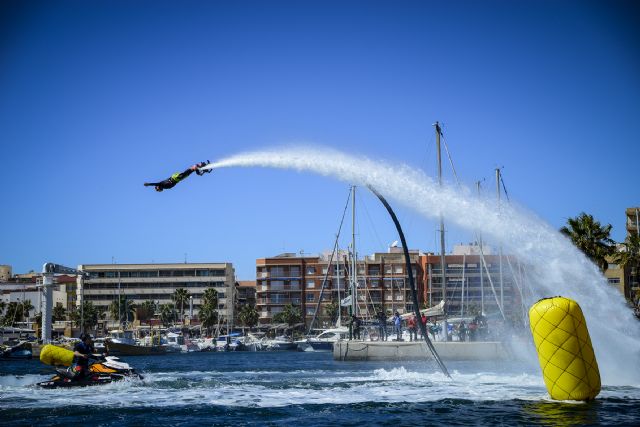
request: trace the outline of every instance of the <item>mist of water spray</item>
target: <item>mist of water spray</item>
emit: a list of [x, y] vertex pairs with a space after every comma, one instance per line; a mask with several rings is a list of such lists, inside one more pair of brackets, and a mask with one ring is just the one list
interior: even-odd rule
[[611, 288], [595, 266], [564, 237], [558, 231], [524, 209], [509, 204], [497, 210], [495, 202], [480, 198], [467, 189], [438, 186], [435, 181], [421, 171], [408, 166], [384, 163], [330, 149], [311, 147], [293, 147], [238, 154], [211, 164], [208, 168], [243, 167], [267, 167], [311, 171], [362, 186], [371, 185], [387, 198], [412, 209], [430, 219], [436, 219], [441, 212], [448, 222], [473, 232], [480, 231], [484, 235], [502, 243], [506, 253], [515, 256], [528, 266], [527, 284], [533, 291], [528, 304], [540, 298], [561, 295], [576, 300], [582, 308], [586, 318], [603, 379], [604, 384], [640, 384], [640, 373], [636, 368], [640, 350], [640, 327], [619, 292]]

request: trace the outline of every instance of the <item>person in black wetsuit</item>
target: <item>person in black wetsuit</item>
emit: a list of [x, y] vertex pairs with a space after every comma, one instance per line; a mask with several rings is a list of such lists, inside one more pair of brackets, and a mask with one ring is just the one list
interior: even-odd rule
[[74, 355], [71, 367], [71, 369], [74, 375], [73, 380], [79, 380], [85, 377], [88, 374], [89, 358], [95, 351], [93, 344], [91, 334], [82, 334], [80, 338], [81, 341], [74, 346]]
[[208, 164], [208, 162], [201, 162], [192, 166], [186, 170], [182, 172], [173, 174], [169, 178], [159, 182], [149, 183], [144, 183], [144, 186], [154, 186], [156, 191], [160, 192], [165, 189], [169, 189], [173, 188], [176, 184], [184, 179], [188, 176], [195, 171], [199, 177], [205, 173], [211, 172], [211, 169], [205, 171], [199, 170]]

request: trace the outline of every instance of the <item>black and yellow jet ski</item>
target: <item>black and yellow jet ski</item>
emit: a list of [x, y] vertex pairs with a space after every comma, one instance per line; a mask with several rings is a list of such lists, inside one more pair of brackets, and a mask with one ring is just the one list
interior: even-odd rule
[[[56, 368], [56, 374], [50, 380], [38, 383], [36, 385], [43, 388], [76, 387], [80, 387], [105, 384], [123, 380], [126, 378], [143, 378], [130, 365], [113, 356], [103, 356], [95, 355], [91, 360], [88, 372], [83, 377], [77, 377], [76, 374], [68, 369], [60, 368]], [[64, 348], [51, 345], [48, 345], [42, 348], [40, 359], [45, 363], [56, 366], [66, 366], [70, 365], [73, 358], [73, 352]]]

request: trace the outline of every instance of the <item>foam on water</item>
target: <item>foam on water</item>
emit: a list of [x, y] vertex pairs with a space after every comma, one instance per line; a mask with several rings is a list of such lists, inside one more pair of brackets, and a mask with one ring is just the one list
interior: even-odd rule
[[364, 186], [371, 185], [387, 198], [415, 210], [427, 218], [436, 219], [441, 212], [448, 222], [471, 231], [481, 230], [483, 235], [502, 243], [505, 252], [516, 256], [527, 265], [527, 283], [533, 291], [526, 302], [530, 304], [540, 298], [560, 295], [574, 299], [580, 304], [586, 317], [602, 376], [603, 384], [640, 384], [640, 371], [629, 368], [636, 365], [640, 352], [640, 328], [620, 293], [611, 288], [595, 266], [564, 237], [559, 232], [527, 210], [512, 204], [496, 209], [494, 201], [480, 198], [468, 189], [460, 189], [447, 186], [441, 188], [428, 176], [421, 171], [408, 166], [373, 161], [360, 156], [352, 156], [336, 150], [313, 147], [288, 147], [240, 154], [218, 161], [207, 167], [214, 169], [229, 167], [268, 167], [310, 171], [339, 179], [352, 184]]
[[[144, 407], [187, 406], [199, 403], [235, 407], [283, 407], [293, 404], [347, 404], [367, 402], [420, 402], [437, 401], [444, 397], [472, 400], [507, 400], [517, 397], [524, 399], [539, 399], [546, 394], [544, 386], [539, 378], [525, 374], [467, 373], [453, 372], [453, 381], [434, 371], [425, 372], [400, 367], [388, 369], [323, 371], [319, 370], [269, 374], [254, 371], [238, 377], [237, 373], [215, 371], [196, 371], [177, 374], [173, 372], [157, 372], [142, 380], [131, 380], [100, 386], [100, 399], [95, 399], [95, 387], [43, 390], [27, 385], [43, 380], [42, 376], [28, 375], [15, 382], [15, 377], [6, 376], [0, 377], [0, 397], [4, 407], [37, 408], [64, 407], [90, 399], [93, 405], [101, 407]], [[516, 389], [511, 384], [519, 384]]]

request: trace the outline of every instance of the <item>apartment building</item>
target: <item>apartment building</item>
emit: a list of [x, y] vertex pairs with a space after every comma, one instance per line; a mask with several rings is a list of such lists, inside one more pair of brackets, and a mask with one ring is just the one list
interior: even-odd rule
[[[404, 257], [403, 253], [396, 247], [388, 253], [375, 253], [358, 261], [355, 273], [347, 261], [348, 257], [345, 252], [341, 252], [331, 260], [330, 253], [314, 256], [300, 256], [288, 253], [269, 258], [264, 258], [256, 260], [256, 300], [261, 324], [270, 324], [274, 315], [282, 311], [288, 303], [300, 307], [306, 325], [316, 314], [321, 318], [325, 315], [327, 306], [333, 303], [337, 303], [348, 295], [350, 277], [355, 275], [357, 280], [356, 295], [358, 315], [365, 318], [372, 318], [379, 309], [403, 312], [412, 308], [412, 301]], [[420, 264], [418, 251], [411, 251], [412, 267], [419, 294], [423, 293], [422, 270]]]
[[[78, 269], [86, 272], [90, 275], [79, 283], [78, 304], [82, 294], [86, 301], [91, 301], [98, 309], [107, 311], [110, 304], [117, 299], [119, 295], [124, 295], [136, 304], [149, 300], [153, 301], [160, 305], [174, 303], [172, 298], [176, 289], [181, 288], [187, 289], [191, 297], [194, 316], [198, 313], [202, 300], [203, 292], [211, 286], [217, 290], [219, 299], [218, 312], [222, 319], [232, 318], [234, 307], [235, 271], [231, 263], [168, 263], [166, 264], [89, 264], [79, 265]], [[185, 313], [189, 313], [189, 306], [184, 306]]]
[[[322, 323], [327, 321], [326, 310], [330, 304], [341, 301], [349, 294], [350, 278], [355, 275], [357, 284], [356, 297], [358, 315], [366, 319], [374, 317], [377, 311], [406, 313], [413, 310], [413, 301], [406, 264], [402, 248], [389, 248], [388, 252], [375, 253], [358, 260], [355, 273], [351, 267], [346, 253], [341, 252], [330, 262], [330, 254], [326, 253], [318, 256], [300, 256], [288, 253], [269, 258], [261, 258], [256, 261], [256, 304], [261, 324], [271, 324], [273, 316], [282, 311], [288, 303], [299, 307], [307, 326], [316, 312]], [[482, 253], [471, 245], [462, 245], [454, 248], [454, 253], [445, 257], [447, 314], [452, 315], [460, 314], [469, 315], [470, 310], [500, 317], [500, 307], [504, 310], [506, 318], [513, 315], [516, 310], [521, 314], [521, 300], [516, 286], [522, 286], [523, 268], [513, 257], [502, 256], [502, 269], [499, 256]], [[444, 298], [440, 255], [422, 253], [416, 250], [409, 250], [410, 261], [420, 307], [435, 306]]]
[[626, 225], [627, 235], [636, 234], [640, 234], [640, 207], [632, 207], [625, 210], [626, 218]]
[[446, 298], [444, 292], [441, 255], [426, 254], [421, 257], [422, 267], [425, 274], [426, 291], [424, 298], [428, 306], [433, 306], [446, 299], [446, 311], [449, 316], [464, 315], [482, 312], [488, 315], [500, 316], [501, 308], [506, 318], [510, 318], [514, 314], [521, 315], [522, 310], [520, 294], [517, 288], [524, 286], [524, 268], [514, 257], [505, 255], [501, 257], [497, 255], [491, 255], [491, 249], [483, 247], [482, 252], [477, 244], [455, 245], [451, 255], [445, 255]]

